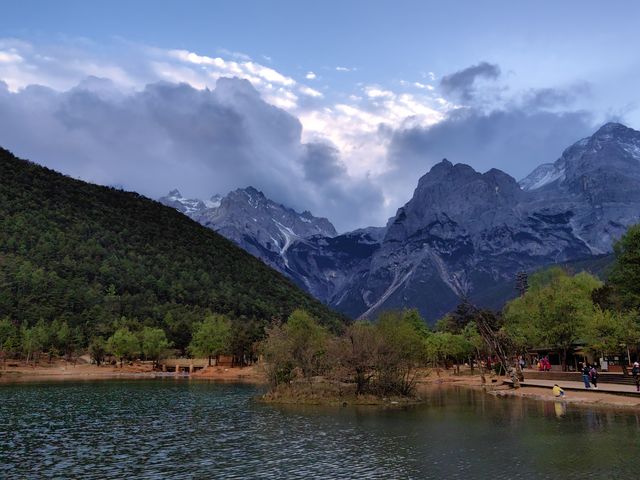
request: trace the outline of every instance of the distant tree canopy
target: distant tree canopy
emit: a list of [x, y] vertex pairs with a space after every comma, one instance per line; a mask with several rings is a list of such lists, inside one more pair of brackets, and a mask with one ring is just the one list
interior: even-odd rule
[[610, 306], [626, 310], [640, 310], [640, 223], [629, 228], [627, 232], [614, 246], [615, 261], [608, 276], [607, 288], [608, 286], [608, 299]]
[[556, 267], [536, 273], [531, 277], [529, 290], [522, 296], [514, 300], [507, 305], [504, 312], [505, 330], [516, 345], [523, 349], [534, 346], [546, 346], [559, 349], [562, 353], [563, 365], [566, 365], [567, 352], [576, 342], [584, 336], [587, 322], [595, 313], [592, 298], [592, 292], [603, 284], [598, 279], [585, 272], [572, 276], [560, 268]]
[[229, 319], [223, 315], [213, 314], [209, 314], [202, 322], [195, 324], [191, 343], [189, 347], [189, 351], [192, 355], [200, 357], [207, 357], [209, 361], [209, 366], [211, 366], [211, 358], [228, 352], [230, 346], [231, 336], [231, 323]]
[[[218, 234], [198, 224], [173, 209], [136, 194], [74, 180], [43, 167], [16, 158], [6, 150], [0, 149], [0, 318], [4, 326], [11, 325], [11, 334], [4, 338], [2, 349], [10, 351], [22, 350], [28, 357], [43, 348], [61, 355], [78, 348], [86, 349], [94, 337], [110, 338], [121, 326], [120, 319], [126, 317], [130, 332], [139, 332], [145, 327], [162, 329], [173, 347], [184, 352], [191, 341], [192, 325], [202, 321], [209, 312], [225, 315], [235, 323], [250, 323], [260, 330], [274, 319], [286, 319], [296, 308], [304, 308], [330, 330], [339, 331], [347, 320], [305, 293], [284, 277]], [[46, 326], [56, 323], [59, 327], [55, 341], [44, 337], [40, 322]], [[250, 348], [237, 336], [235, 346], [240, 350]], [[256, 336], [255, 328], [245, 338]]]
[[120, 361], [121, 365], [125, 359], [131, 359], [140, 353], [140, 343], [138, 337], [126, 327], [122, 327], [114, 332], [114, 334], [108, 339], [107, 346], [108, 350], [114, 354]]

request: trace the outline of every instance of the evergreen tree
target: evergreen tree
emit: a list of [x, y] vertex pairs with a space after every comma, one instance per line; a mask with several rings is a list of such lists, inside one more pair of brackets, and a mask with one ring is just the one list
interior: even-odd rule
[[122, 368], [124, 359], [131, 359], [140, 352], [140, 344], [136, 335], [131, 332], [128, 328], [123, 327], [118, 329], [108, 340], [107, 345], [107, 350], [117, 357], [120, 361], [120, 365]]
[[203, 322], [195, 324], [191, 342], [189, 346], [189, 351], [193, 356], [208, 357], [208, 366], [211, 366], [212, 357], [216, 357], [227, 351], [230, 345], [231, 335], [231, 323], [226, 316], [217, 314], [209, 314]]

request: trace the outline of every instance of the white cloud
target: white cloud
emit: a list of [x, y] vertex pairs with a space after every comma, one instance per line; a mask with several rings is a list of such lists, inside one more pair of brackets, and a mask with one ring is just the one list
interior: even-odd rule
[[356, 68], [352, 68], [341, 66], [336, 66], [335, 69], [336, 71], [345, 72], [349, 72], [358, 70]]
[[299, 90], [302, 93], [309, 96], [319, 98], [323, 97], [322, 93], [312, 88], [305, 86], [301, 86]]
[[12, 51], [1, 51], [0, 49], [0, 62], [3, 63], [18, 63], [23, 61], [22, 57], [16, 53]]
[[317, 78], [317, 76], [313, 71], [309, 71], [305, 76], [305, 78], [309, 80], [313, 80]]
[[365, 92], [369, 98], [394, 98], [394, 93], [388, 90], [384, 90], [374, 86], [369, 86], [365, 88]]
[[428, 91], [432, 91], [436, 88], [435, 87], [429, 84], [425, 84], [420, 82], [414, 82], [413, 84], [416, 88], [430, 90]]

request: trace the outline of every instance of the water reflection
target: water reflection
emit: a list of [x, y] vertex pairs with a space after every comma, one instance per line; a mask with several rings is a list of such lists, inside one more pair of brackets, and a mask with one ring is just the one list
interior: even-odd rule
[[572, 407], [563, 402], [542, 403], [518, 399], [502, 399], [470, 390], [440, 387], [427, 393], [427, 404], [403, 409], [323, 407], [276, 407], [261, 405], [251, 400], [258, 392], [254, 386], [168, 380], [128, 381], [0, 386], [0, 478], [411, 478], [608, 478], [614, 470], [618, 479], [635, 474], [640, 420], [637, 414]]

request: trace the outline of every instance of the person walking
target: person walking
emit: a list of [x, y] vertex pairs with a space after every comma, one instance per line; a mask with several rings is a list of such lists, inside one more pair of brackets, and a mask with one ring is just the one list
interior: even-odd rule
[[598, 373], [595, 365], [592, 365], [589, 371], [590, 380], [592, 385], [593, 385], [593, 388], [597, 389]]
[[589, 364], [585, 363], [582, 370], [582, 376], [585, 387], [585, 389], [590, 389], [590, 371]]
[[632, 373], [633, 377], [635, 381], [637, 391], [640, 391], [640, 363], [636, 362], [633, 364]]

